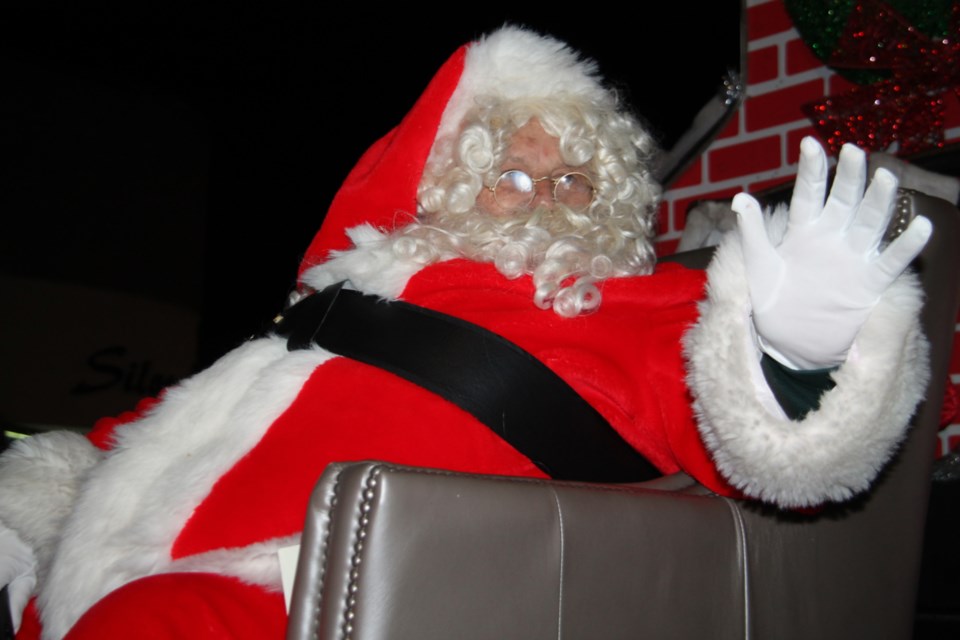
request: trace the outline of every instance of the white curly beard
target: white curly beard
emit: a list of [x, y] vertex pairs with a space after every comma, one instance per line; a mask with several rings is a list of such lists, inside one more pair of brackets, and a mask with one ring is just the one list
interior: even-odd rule
[[491, 215], [477, 208], [463, 214], [429, 213], [393, 234], [394, 249], [399, 256], [428, 263], [457, 256], [481, 262], [491, 262], [508, 279], [531, 274], [536, 290], [533, 302], [542, 309], [552, 308], [559, 315], [569, 317], [594, 310], [600, 303], [600, 293], [595, 284], [605, 278], [650, 273], [653, 265], [637, 259], [637, 244], [647, 245], [646, 241], [607, 223], [596, 223], [588, 215], [560, 206], [526, 211], [508, 217]]

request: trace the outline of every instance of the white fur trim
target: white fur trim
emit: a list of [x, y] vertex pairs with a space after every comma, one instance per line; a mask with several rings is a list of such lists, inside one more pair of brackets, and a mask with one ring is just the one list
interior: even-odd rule
[[390, 237], [367, 223], [345, 231], [355, 246], [350, 250], [332, 252], [329, 260], [304, 272], [301, 281], [318, 291], [330, 285], [346, 280], [355, 289], [390, 299], [397, 299], [405, 288], [410, 278], [425, 266], [422, 261], [396, 256]]
[[39, 599], [45, 638], [60, 638], [88, 607], [110, 591], [137, 578], [190, 566], [207, 567], [219, 561], [224, 572], [255, 581], [274, 580], [279, 589], [279, 571], [271, 567], [264, 544], [175, 563], [169, 554], [173, 543], [196, 507], [204, 500], [215, 482], [259, 442], [265, 431], [290, 404], [314, 369], [333, 356], [322, 349], [288, 352], [284, 339], [273, 337], [247, 342], [203, 372], [167, 391], [165, 398], [145, 418], [119, 429], [115, 447], [89, 474], [64, 529], [48, 580], [41, 587]]
[[16, 441], [0, 457], [0, 521], [18, 533], [21, 539], [33, 549], [38, 561], [38, 574], [42, 583], [51, 561], [58, 533], [73, 507], [82, 478], [102, 457], [102, 452], [95, 447], [82, 435], [66, 431], [56, 431]]
[[[488, 35], [468, 47], [460, 80], [444, 111], [436, 138], [437, 142], [455, 137], [464, 116], [473, 107], [478, 96], [491, 96], [507, 99], [550, 97], [565, 93], [599, 101], [610, 100], [611, 93], [602, 85], [596, 64], [591, 60], [583, 58], [566, 44], [556, 39], [514, 26], [507, 26]], [[444, 146], [435, 144], [432, 155]]]
[[260, 585], [270, 590], [277, 591], [281, 590], [281, 578], [278, 551], [284, 547], [299, 544], [300, 534], [269, 540], [238, 549], [220, 549], [179, 559], [170, 564], [166, 572], [203, 572], [236, 577], [247, 583]]
[[20, 539], [16, 532], [0, 524], [0, 585], [5, 585], [7, 589], [7, 598], [11, 620], [14, 632], [18, 631], [22, 620], [22, 613], [34, 592], [37, 580], [37, 563], [35, 555], [30, 547]]
[[928, 344], [918, 324], [923, 295], [913, 274], [904, 274], [886, 292], [859, 333], [849, 359], [833, 375], [837, 387], [823, 396], [820, 408], [796, 423], [770, 413], [746, 382], [757, 365], [755, 349], [750, 348], [750, 306], [741, 251], [737, 234], [729, 234], [708, 270], [708, 298], [702, 303], [700, 321], [685, 337], [685, 350], [689, 363], [689, 382], [694, 395], [700, 432], [723, 476], [746, 495], [786, 507], [798, 507], [845, 500], [867, 488], [902, 441], [910, 418], [925, 391], [929, 377]]

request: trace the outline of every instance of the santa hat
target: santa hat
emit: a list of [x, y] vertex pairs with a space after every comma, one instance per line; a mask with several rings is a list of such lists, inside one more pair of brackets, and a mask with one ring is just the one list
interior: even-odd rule
[[351, 245], [346, 230], [365, 222], [383, 230], [405, 225], [416, 213], [418, 187], [427, 162], [443, 161], [435, 155], [449, 152], [451, 145], [436, 144], [458, 135], [462, 120], [481, 95], [508, 100], [552, 97], [560, 94], [573, 95], [597, 102], [609, 101], [613, 95], [603, 85], [594, 62], [584, 58], [563, 42], [519, 27], [507, 26], [457, 50], [438, 71], [414, 106], [397, 127], [370, 147], [347, 177], [331, 204], [320, 230], [309, 247], [301, 264], [300, 273], [327, 260], [330, 251], [347, 249]]

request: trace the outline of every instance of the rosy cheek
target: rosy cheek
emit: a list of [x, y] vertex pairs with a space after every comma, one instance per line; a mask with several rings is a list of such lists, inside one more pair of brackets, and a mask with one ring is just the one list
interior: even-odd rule
[[508, 215], [509, 212], [501, 208], [497, 203], [492, 192], [488, 189], [483, 189], [477, 198], [477, 207], [482, 211], [490, 215], [499, 217]]

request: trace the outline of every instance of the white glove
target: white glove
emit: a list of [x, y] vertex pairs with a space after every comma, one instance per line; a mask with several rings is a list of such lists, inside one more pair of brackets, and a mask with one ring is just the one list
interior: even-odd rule
[[788, 225], [782, 241], [774, 247], [767, 235], [760, 206], [754, 198], [741, 192], [732, 200], [737, 214], [755, 326], [763, 350], [783, 364], [794, 369], [817, 369], [842, 364], [861, 326], [886, 288], [900, 275], [927, 242], [933, 227], [927, 218], [916, 217], [907, 229], [880, 253], [879, 246], [895, 205], [897, 181], [889, 171], [878, 169], [865, 195], [866, 159], [864, 152], [849, 144], [841, 150], [835, 180], [825, 204], [828, 162], [821, 146], [810, 136], [802, 141], [799, 168], [790, 208]]
[[0, 587], [7, 586], [11, 617], [15, 631], [19, 629], [23, 611], [27, 605], [36, 585], [36, 560], [30, 547], [23, 542], [15, 532], [0, 524]]

